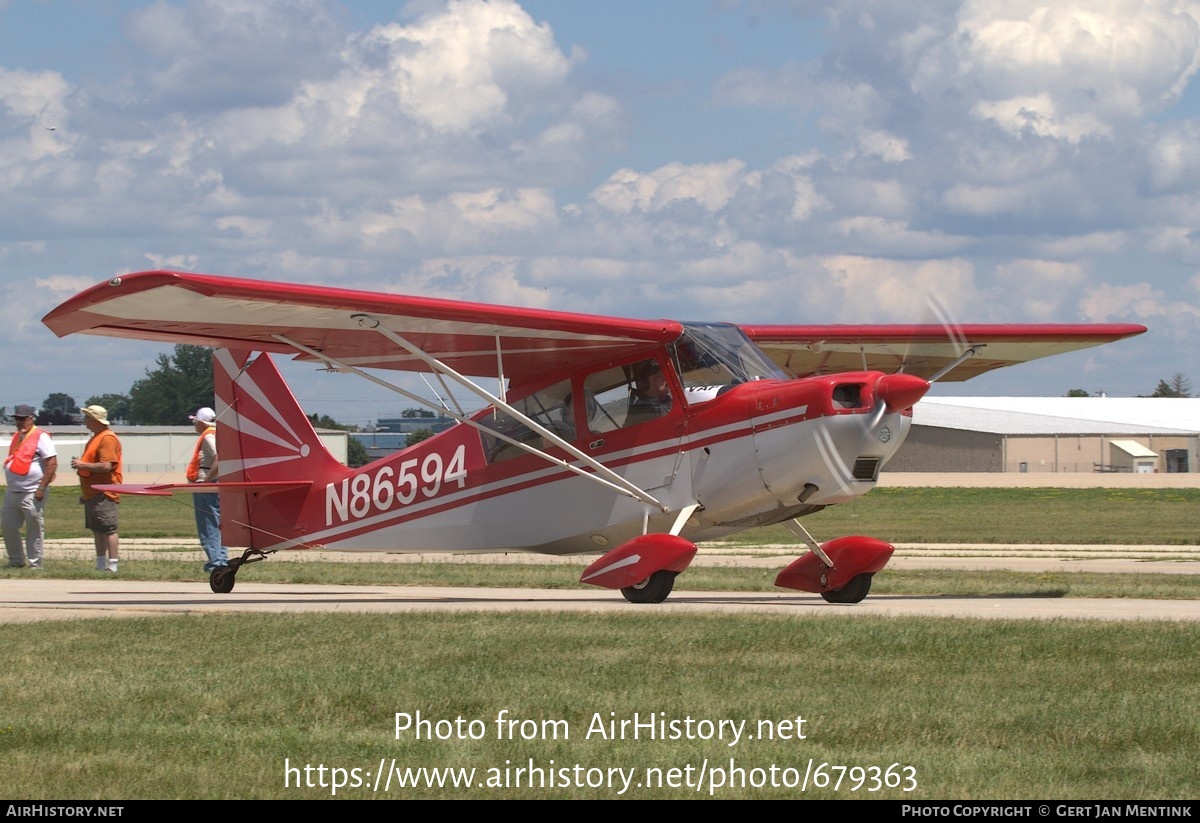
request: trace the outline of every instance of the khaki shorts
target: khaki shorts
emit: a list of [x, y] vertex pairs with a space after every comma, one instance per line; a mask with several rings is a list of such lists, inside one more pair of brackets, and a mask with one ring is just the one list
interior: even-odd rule
[[84, 501], [85, 513], [85, 527], [98, 534], [115, 534], [118, 530], [118, 518], [119, 504], [101, 493], [91, 498]]

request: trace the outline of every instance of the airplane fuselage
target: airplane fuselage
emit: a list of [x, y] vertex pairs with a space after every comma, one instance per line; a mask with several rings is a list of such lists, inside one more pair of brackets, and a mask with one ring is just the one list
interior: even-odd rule
[[[653, 425], [642, 436], [606, 438], [589, 452], [617, 473], [657, 496], [668, 512], [610, 490], [532, 453], [489, 465], [479, 431], [464, 423], [315, 490], [323, 505], [304, 507], [313, 514], [302, 526], [305, 544], [340, 550], [455, 551], [523, 550], [553, 554], [595, 553], [647, 531], [667, 531], [679, 510], [695, 501], [700, 506], [683, 527], [680, 535], [694, 541], [723, 536], [752, 526], [778, 522], [830, 504], [851, 500], [874, 488], [879, 469], [903, 442], [910, 424], [909, 412], [879, 412], [870, 389], [882, 374], [865, 372], [799, 380], [766, 380], [742, 384]], [[547, 453], [564, 458], [562, 450], [551, 446]]]

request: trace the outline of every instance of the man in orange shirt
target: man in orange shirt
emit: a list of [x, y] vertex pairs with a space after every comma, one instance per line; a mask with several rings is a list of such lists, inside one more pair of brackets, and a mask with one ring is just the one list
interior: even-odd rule
[[113, 492], [94, 489], [96, 485], [122, 483], [121, 443], [110, 429], [106, 409], [95, 404], [81, 409], [85, 425], [92, 433], [80, 457], [71, 459], [71, 467], [79, 474], [81, 485], [81, 500], [85, 508], [85, 526], [93, 532], [96, 551], [96, 570], [116, 573], [118, 568], [119, 537], [118, 532], [118, 513], [119, 495]]

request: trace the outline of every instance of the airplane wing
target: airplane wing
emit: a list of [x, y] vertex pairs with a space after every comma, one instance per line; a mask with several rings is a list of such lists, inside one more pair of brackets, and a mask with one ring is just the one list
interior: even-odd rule
[[42, 320], [57, 336], [80, 333], [291, 354], [297, 351], [291, 340], [351, 366], [429, 372], [429, 366], [380, 333], [380, 327], [395, 334], [464, 375], [495, 378], [501, 372], [516, 383], [526, 377], [589, 360], [616, 357], [675, 339], [683, 328], [678, 322], [637, 320], [550, 311], [168, 271], [150, 271], [120, 276], [88, 289], [49, 312]]
[[798, 326], [762, 325], [740, 327], [784, 371], [794, 377], [860, 370], [899, 372], [950, 382], [967, 380], [995, 369], [1119, 340], [1146, 332], [1145, 326], [1130, 324], [975, 324], [957, 325], [920, 324], [914, 325], [820, 325]]
[[[80, 333], [291, 354], [308, 361], [314, 357], [299, 353], [295, 343], [350, 366], [429, 372], [428, 362], [399, 347], [390, 333], [466, 376], [495, 377], [502, 373], [514, 382], [588, 361], [626, 356], [676, 339], [684, 329], [678, 321], [641, 320], [398, 295], [160, 270], [123, 275], [88, 289], [49, 312], [42, 320], [57, 336]], [[945, 376], [945, 380], [962, 381], [993, 369], [1113, 341], [1144, 332], [1146, 327], [1129, 324], [1042, 324], [942, 326], [932, 325], [745, 325], [741, 327], [788, 375], [798, 376], [870, 369], [932, 377], [973, 351]]]

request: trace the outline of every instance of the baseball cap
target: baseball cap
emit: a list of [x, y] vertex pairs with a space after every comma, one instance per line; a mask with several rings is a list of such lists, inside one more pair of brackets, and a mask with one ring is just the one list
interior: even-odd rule
[[215, 421], [216, 415], [213, 409], [208, 407], [201, 407], [193, 415], [189, 415], [188, 419], [192, 421], [198, 420], [204, 423], [211, 423]]

